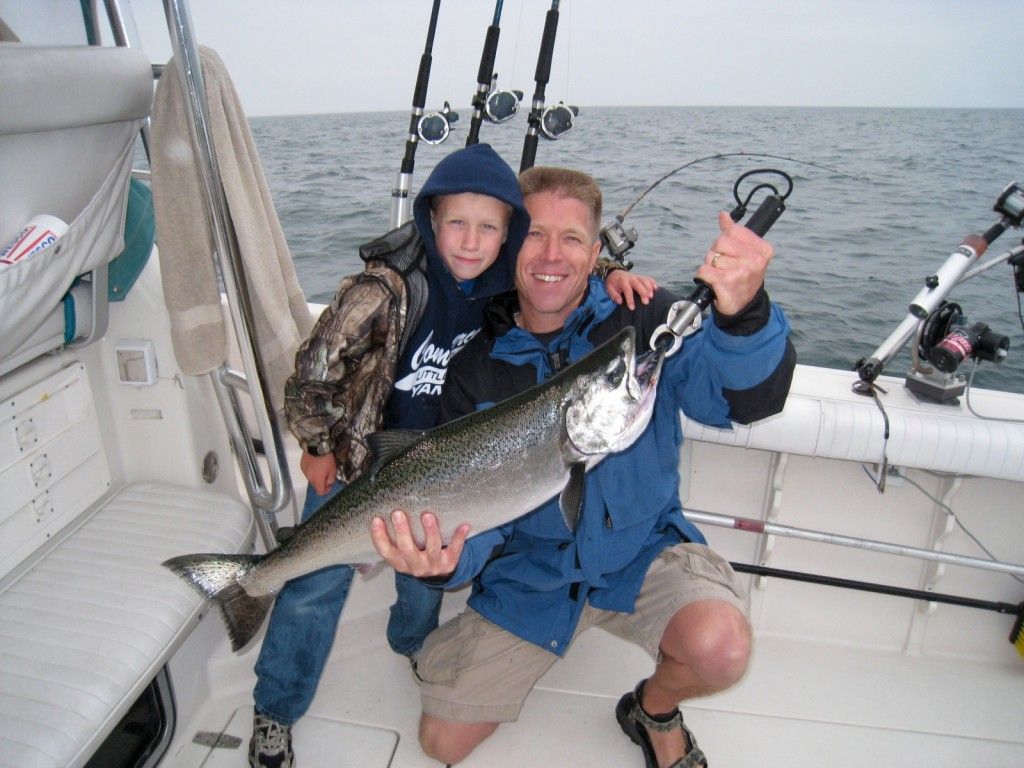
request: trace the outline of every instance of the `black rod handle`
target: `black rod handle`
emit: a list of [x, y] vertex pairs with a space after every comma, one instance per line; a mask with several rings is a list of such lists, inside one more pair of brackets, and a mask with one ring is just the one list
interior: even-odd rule
[[1021, 610], [1021, 606], [1004, 602], [990, 601], [881, 584], [782, 569], [766, 566], [733, 562], [731, 567], [738, 572], [761, 576], [775, 577], [822, 585], [832, 586], [909, 598], [988, 610], [1006, 614], [1018, 614]]
[[495, 24], [488, 26], [478, 74], [478, 87], [473, 99], [473, 113], [467, 138], [466, 147], [478, 143], [480, 130], [483, 120], [483, 114], [488, 91], [492, 80], [497, 47], [501, 28]]
[[[785, 205], [781, 197], [774, 195], [769, 195], [764, 199], [755, 212], [744, 226], [762, 238], [769, 230], [785, 209]], [[695, 278], [697, 287], [687, 299], [698, 307], [702, 311], [706, 310], [715, 297], [713, 289], [703, 279]]]

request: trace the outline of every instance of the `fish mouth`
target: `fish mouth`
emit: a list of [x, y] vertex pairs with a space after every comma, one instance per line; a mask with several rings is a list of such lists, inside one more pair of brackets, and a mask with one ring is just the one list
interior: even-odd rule
[[664, 355], [653, 350], [629, 360], [629, 381], [628, 388], [634, 403], [625, 422], [624, 427], [616, 438], [609, 445], [611, 453], [624, 450], [633, 444], [647, 428], [652, 417]]
[[635, 378], [644, 394], [650, 389], [656, 388], [665, 354], [652, 349], [636, 357], [634, 368]]
[[635, 380], [640, 390], [639, 405], [635, 412], [635, 418], [648, 421], [652, 412], [663, 363], [665, 358], [664, 353], [656, 350], [650, 350], [636, 358], [634, 364], [634, 374]]

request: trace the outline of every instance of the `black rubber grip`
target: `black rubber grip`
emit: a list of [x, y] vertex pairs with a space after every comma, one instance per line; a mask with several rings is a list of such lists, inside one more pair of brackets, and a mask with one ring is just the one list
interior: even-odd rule
[[779, 217], [785, 209], [785, 205], [782, 199], [775, 195], [768, 195], [763, 201], [745, 225], [749, 229], [759, 236], [763, 237]]

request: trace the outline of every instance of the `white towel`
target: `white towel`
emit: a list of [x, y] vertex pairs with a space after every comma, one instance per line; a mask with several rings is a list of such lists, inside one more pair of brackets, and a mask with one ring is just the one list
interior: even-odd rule
[[[209, 111], [208, 124], [230, 214], [247, 279], [255, 317], [255, 335], [265, 367], [274, 410], [282, 411], [284, 382], [294, 369], [294, 354], [314, 323], [294, 271], [294, 267], [267, 185], [247, 119], [223, 62], [213, 50], [200, 46], [200, 57]], [[193, 376], [208, 373], [226, 361], [226, 336], [218, 282], [213, 262], [213, 239], [206, 216], [196, 157], [192, 147], [184, 91], [172, 59], [167, 66], [155, 91], [151, 130], [152, 183], [163, 287], [169, 313], [175, 354], [182, 371]]]

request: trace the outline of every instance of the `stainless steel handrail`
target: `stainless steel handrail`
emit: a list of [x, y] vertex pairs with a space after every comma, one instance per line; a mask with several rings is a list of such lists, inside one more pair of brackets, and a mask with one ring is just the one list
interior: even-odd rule
[[687, 519], [694, 523], [730, 528], [763, 535], [780, 536], [831, 544], [930, 561], [1005, 573], [1024, 577], [1024, 565], [996, 560], [991, 560], [935, 550], [838, 534], [816, 530], [799, 528], [761, 520], [737, 517], [697, 510], [687, 509], [685, 513]]
[[[225, 197], [209, 127], [209, 114], [199, 53], [186, 0], [163, 0], [176, 67], [185, 88], [190, 130], [198, 160], [208, 222], [214, 241], [214, 257], [223, 281], [229, 309], [239, 347], [244, 375], [230, 369], [226, 363], [210, 374], [222, 410], [246, 489], [252, 504], [262, 539], [268, 550], [276, 546], [277, 514], [293, 503], [292, 487], [281, 432], [274, 416], [265, 364], [255, 343], [254, 315], [244, 268]], [[263, 479], [253, 441], [235, 394], [241, 388], [251, 397], [258, 430], [262, 438], [270, 479], [269, 489]]]

